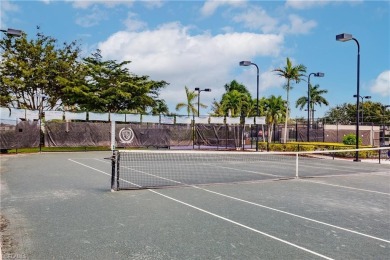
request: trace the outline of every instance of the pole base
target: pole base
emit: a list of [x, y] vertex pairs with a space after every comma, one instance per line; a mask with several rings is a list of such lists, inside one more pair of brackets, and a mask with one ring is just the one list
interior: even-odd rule
[[352, 161], [357, 162], [361, 162], [361, 160], [359, 159], [355, 159]]

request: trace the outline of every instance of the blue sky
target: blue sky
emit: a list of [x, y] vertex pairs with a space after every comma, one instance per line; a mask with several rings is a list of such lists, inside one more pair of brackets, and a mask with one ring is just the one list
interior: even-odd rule
[[[272, 69], [285, 66], [287, 56], [296, 64], [304, 64], [309, 72], [325, 72], [325, 78], [311, 77], [311, 84], [319, 84], [321, 89], [328, 89], [325, 97], [330, 103], [330, 107], [316, 107], [316, 117], [321, 116], [330, 108], [345, 103], [355, 103], [353, 96], [356, 92], [357, 46], [355, 42], [336, 42], [335, 35], [342, 33], [350, 33], [360, 42], [361, 59], [360, 96], [372, 95], [372, 101], [390, 104], [390, 1], [238, 1], [96, 1], [77, 1], [73, 0], [59, 1], [47, 0], [37, 1], [14, 1], [0, 0], [0, 28], [20, 29], [32, 37], [37, 33], [36, 26], [40, 26], [42, 32], [55, 38], [60, 42], [78, 40], [87, 56], [97, 48], [102, 49], [103, 59], [130, 60], [129, 70], [139, 75], [149, 75], [152, 79], [168, 81], [170, 85], [161, 91], [161, 98], [165, 99], [172, 113], [177, 103], [185, 101], [184, 87], [212, 88], [212, 92], [201, 92], [201, 102], [209, 106], [201, 110], [201, 114], [208, 114], [213, 99], [219, 100], [224, 91], [224, 85], [235, 79], [247, 86], [253, 97], [256, 97], [256, 67], [239, 67], [239, 60], [249, 60], [258, 65], [260, 70], [259, 96], [281, 95], [285, 99], [284, 80], [276, 76]], [[291, 92], [292, 117], [306, 117], [307, 112], [295, 108], [295, 102], [299, 97], [307, 95], [307, 82], [296, 83]]]

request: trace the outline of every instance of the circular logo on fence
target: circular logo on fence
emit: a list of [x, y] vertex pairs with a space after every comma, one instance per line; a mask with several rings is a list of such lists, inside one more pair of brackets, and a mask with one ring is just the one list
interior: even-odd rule
[[130, 128], [122, 128], [119, 133], [119, 138], [122, 143], [132, 143], [132, 142], [134, 138], [134, 133], [132, 129]]

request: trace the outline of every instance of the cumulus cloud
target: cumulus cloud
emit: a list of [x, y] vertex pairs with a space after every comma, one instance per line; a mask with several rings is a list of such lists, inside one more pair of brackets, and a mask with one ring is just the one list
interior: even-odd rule
[[9, 18], [8, 14], [12, 12], [16, 12], [19, 11], [19, 7], [15, 4], [10, 2], [6, 0], [1, 2], [0, 15], [0, 23], [1, 27], [7, 27], [6, 25], [7, 21]]
[[146, 7], [151, 9], [155, 8], [159, 8], [163, 6], [164, 4], [164, 0], [145, 0], [145, 5]]
[[323, 6], [328, 4], [333, 1], [325, 0], [315, 0], [317, 1], [311, 0], [286, 0], [286, 6], [289, 7], [296, 9], [307, 9], [319, 6]]
[[[111, 8], [119, 5], [132, 6], [136, 1], [141, 2], [148, 8], [159, 8], [163, 6], [165, 1], [161, 0], [109, 0], [66, 0], [64, 1], [71, 2], [73, 7], [79, 9], [86, 9], [92, 6], [99, 5], [100, 5]], [[53, 0], [40, 0], [42, 1], [46, 1], [48, 2]]]
[[223, 85], [232, 80], [232, 71], [238, 66], [238, 62], [242, 57], [277, 56], [284, 40], [282, 35], [246, 33], [228, 33], [216, 35], [205, 33], [190, 35], [189, 28], [177, 23], [165, 24], [154, 30], [147, 30], [140, 32], [117, 32], [105, 41], [100, 43], [98, 47], [102, 52], [103, 56], [108, 59], [125, 60], [133, 61], [129, 65], [130, 71], [140, 75], [150, 75], [153, 80], [165, 80], [172, 84], [162, 92], [162, 96], [168, 103], [176, 104], [186, 97], [179, 98], [178, 94], [186, 85], [190, 88], [197, 87], [207, 87], [213, 89], [212, 95], [205, 95], [205, 102], [208, 97], [211, 104], [212, 97], [218, 97], [224, 92]]
[[250, 29], [258, 29], [265, 33], [270, 33], [268, 32], [274, 31], [278, 23], [277, 19], [274, 18], [268, 15], [266, 11], [259, 6], [255, 6], [255, 7], [250, 8], [246, 11], [239, 14], [233, 17], [233, 21], [237, 22], [241, 22], [245, 25], [244, 26]]
[[390, 69], [379, 74], [377, 78], [375, 79], [370, 88], [372, 93], [376, 93], [381, 95], [382, 96], [386, 97], [389, 96], [390, 98]]
[[294, 14], [287, 15], [287, 21], [281, 20], [284, 18], [275, 18], [269, 15], [264, 9], [259, 6], [253, 6], [249, 6], [245, 11], [233, 16], [232, 20], [238, 23], [242, 23], [244, 27], [253, 30], [259, 30], [264, 33], [270, 33], [295, 34], [307, 34], [318, 25], [314, 20], [305, 20], [299, 16]]
[[130, 12], [129, 12], [127, 17], [125, 21], [123, 22], [128, 30], [131, 31], [135, 31], [146, 28], [147, 26], [148, 25], [144, 22], [138, 19], [138, 15], [136, 13]]
[[298, 9], [300, 10], [313, 8], [317, 7], [321, 7], [332, 3], [337, 3], [346, 2], [352, 4], [358, 4], [363, 2], [363, 0], [337, 0], [339, 1], [331, 0], [286, 0], [286, 7], [289, 7], [294, 9]]
[[123, 1], [117, 0], [66, 0], [73, 3], [72, 4], [72, 5], [74, 8], [85, 9], [89, 8], [90, 6], [97, 5], [103, 5], [107, 7], [112, 7], [120, 5], [132, 5], [134, 2], [134, 0], [121, 0]]
[[246, 0], [206, 0], [204, 4], [201, 9], [201, 14], [205, 16], [209, 16], [213, 14], [219, 7], [228, 5], [229, 6], [243, 6], [241, 5], [245, 4]]
[[289, 18], [290, 24], [281, 26], [280, 28], [280, 32], [287, 34], [306, 34], [310, 32], [311, 30], [317, 26], [317, 22], [313, 20], [310, 20], [306, 21], [302, 18], [297, 15], [289, 15], [288, 18]]
[[83, 27], [91, 27], [96, 25], [100, 23], [100, 21], [105, 20], [108, 18], [106, 12], [100, 9], [96, 6], [94, 6], [89, 14], [81, 16], [78, 17], [75, 22], [79, 25]]

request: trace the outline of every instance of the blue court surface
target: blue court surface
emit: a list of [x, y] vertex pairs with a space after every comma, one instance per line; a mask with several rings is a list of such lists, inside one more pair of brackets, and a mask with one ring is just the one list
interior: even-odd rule
[[[378, 164], [363, 162], [355, 162], [341, 165], [330, 160], [317, 167], [315, 162], [306, 170], [314, 174], [332, 169], [331, 176], [322, 175], [314, 178], [262, 179], [256, 181], [168, 187], [156, 189], [127, 190], [111, 192], [111, 161], [103, 158], [111, 157], [111, 152], [84, 152], [78, 153], [52, 153], [9, 155], [1, 156], [1, 215], [3, 243], [2, 248], [3, 259], [213, 259], [390, 259], [390, 164]], [[270, 174], [266, 169], [273, 169], [271, 173], [275, 175], [283, 171], [283, 176], [290, 169], [281, 164], [279, 170], [275, 170], [276, 160], [257, 167], [251, 166], [250, 171]], [[175, 174], [179, 174], [179, 169], [175, 168]], [[227, 166], [231, 172], [232, 165]]]

